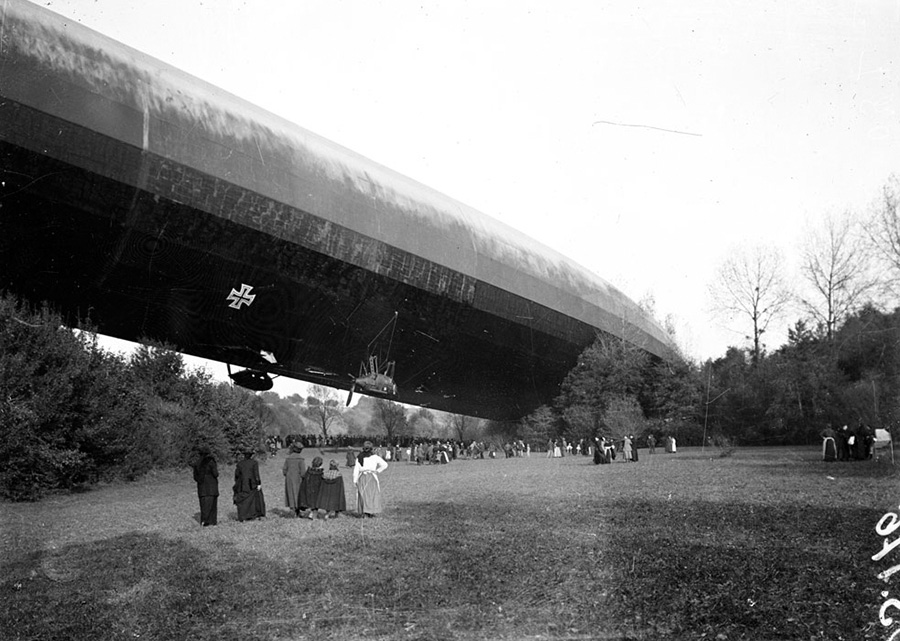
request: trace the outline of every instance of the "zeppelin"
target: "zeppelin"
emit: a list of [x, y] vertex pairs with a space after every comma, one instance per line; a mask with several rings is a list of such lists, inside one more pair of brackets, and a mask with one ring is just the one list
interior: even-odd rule
[[29, 2], [5, 0], [0, 13], [0, 288], [35, 303], [48, 301], [72, 322], [89, 318], [100, 333], [133, 341], [153, 339], [183, 352], [244, 369], [247, 386], [265, 389], [269, 376], [286, 376], [348, 390], [367, 374], [359, 364], [390, 363], [395, 401], [497, 420], [516, 419], [551, 401], [580, 353], [599, 333], [619, 337], [664, 360], [672, 356], [672, 343], [664, 331], [616, 288], [556, 251], [467, 206], [194, 77]]

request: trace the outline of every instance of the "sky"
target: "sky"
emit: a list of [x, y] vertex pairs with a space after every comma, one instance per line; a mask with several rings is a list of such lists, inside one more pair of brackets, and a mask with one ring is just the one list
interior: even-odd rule
[[[794, 1], [635, 3], [630, 1], [428, 0], [49, 0], [39, 4], [205, 80], [502, 221], [572, 258], [637, 301], [653, 297], [658, 318], [672, 317], [681, 349], [696, 360], [722, 356], [730, 345], [745, 346], [750, 322], [713, 315], [708, 289], [723, 261], [740, 247], [763, 245], [779, 248], [794, 271], [803, 230], [830, 214], [867, 211], [890, 175], [900, 170], [900, 2]], [[770, 350], [782, 344], [799, 311], [768, 332]]]

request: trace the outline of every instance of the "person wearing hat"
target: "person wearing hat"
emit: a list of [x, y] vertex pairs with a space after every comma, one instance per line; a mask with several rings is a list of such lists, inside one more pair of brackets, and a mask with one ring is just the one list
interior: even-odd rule
[[375, 516], [383, 511], [381, 490], [378, 475], [389, 467], [387, 462], [375, 453], [373, 445], [370, 441], [366, 441], [363, 446], [362, 451], [358, 456], [353, 471], [353, 482], [356, 487], [358, 500], [357, 511], [360, 516]]
[[300, 509], [300, 505], [298, 498], [301, 482], [306, 472], [306, 461], [301, 455], [304, 446], [298, 441], [293, 441], [290, 447], [290, 451], [283, 464], [283, 474], [285, 478], [285, 505], [294, 511], [299, 517]]
[[234, 497], [233, 501], [237, 508], [237, 515], [238, 521], [251, 520], [266, 516], [266, 509], [261, 484], [258, 462], [253, 459], [253, 452], [249, 451], [244, 453], [244, 458], [237, 463], [235, 470], [235, 480], [233, 488]]
[[335, 460], [329, 461], [329, 469], [324, 472], [321, 483], [319, 494], [318, 509], [326, 511], [326, 518], [334, 518], [340, 513], [346, 511], [346, 500], [344, 486], [344, 481], [341, 473]]
[[301, 513], [311, 519], [315, 517], [318, 509], [319, 495], [322, 479], [324, 471], [322, 467], [323, 463], [322, 457], [317, 456], [313, 459], [311, 467], [305, 473], [301, 482], [298, 497]]
[[219, 494], [218, 485], [218, 471], [216, 461], [209, 448], [203, 447], [198, 452], [198, 459], [193, 468], [193, 477], [197, 486], [200, 509], [200, 520], [202, 526], [217, 525], [217, 502]]

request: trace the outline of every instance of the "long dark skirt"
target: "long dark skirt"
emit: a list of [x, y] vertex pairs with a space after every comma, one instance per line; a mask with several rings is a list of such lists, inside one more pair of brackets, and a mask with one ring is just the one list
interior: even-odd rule
[[323, 477], [321, 483], [319, 491], [319, 498], [317, 507], [328, 512], [342, 512], [346, 511], [346, 499], [345, 494], [344, 481], [342, 477], [338, 477], [331, 479]]
[[201, 525], [205, 526], [217, 524], [217, 504], [218, 496], [199, 496], [200, 516]]
[[320, 488], [323, 476], [321, 468], [316, 468], [308, 470], [301, 482], [298, 497], [298, 502], [301, 509], [316, 509], [320, 506], [318, 505]]
[[834, 461], [837, 459], [837, 452], [834, 438], [830, 437], [825, 437], [823, 440], [823, 460], [827, 462]]
[[266, 516], [266, 507], [263, 493], [260, 489], [241, 493], [236, 493], [234, 497], [234, 502], [237, 508], [238, 521], [242, 521], [249, 520]]

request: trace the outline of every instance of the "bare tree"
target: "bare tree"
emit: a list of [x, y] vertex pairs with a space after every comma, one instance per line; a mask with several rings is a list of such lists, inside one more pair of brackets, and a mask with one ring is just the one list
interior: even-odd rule
[[471, 439], [475, 437], [480, 423], [479, 419], [469, 416], [457, 414], [451, 414], [449, 417], [449, 424], [458, 441], [462, 442]]
[[407, 425], [406, 411], [403, 405], [386, 399], [376, 398], [374, 403], [375, 409], [375, 417], [384, 429], [386, 433], [388, 441], [392, 444], [396, 437], [402, 434]]
[[753, 364], [758, 363], [763, 349], [762, 336], [772, 322], [784, 313], [791, 300], [791, 295], [785, 283], [783, 257], [776, 248], [758, 246], [749, 250], [737, 249], [727, 258], [718, 271], [717, 278], [709, 288], [715, 311], [730, 318], [735, 315], [748, 317], [752, 324], [752, 335], [747, 337], [752, 343]]
[[[900, 207], [900, 176], [892, 175], [882, 190], [882, 197], [873, 208], [871, 217], [865, 227], [867, 234], [876, 254], [887, 266], [894, 275], [886, 285], [900, 281]], [[890, 288], [895, 296], [899, 293], [895, 286]]]
[[850, 213], [846, 212], [838, 216], [829, 215], [824, 220], [808, 227], [801, 251], [802, 262], [801, 270], [812, 290], [812, 296], [800, 298], [801, 303], [825, 332], [827, 339], [831, 341], [840, 322], [861, 305], [876, 288], [878, 282], [869, 268], [868, 253], [865, 249], [863, 237], [859, 234], [858, 225]]
[[328, 439], [329, 431], [333, 424], [341, 418], [341, 403], [335, 389], [318, 385], [311, 385], [309, 389], [310, 394], [307, 398], [308, 416], [315, 421], [321, 430], [324, 439]]

